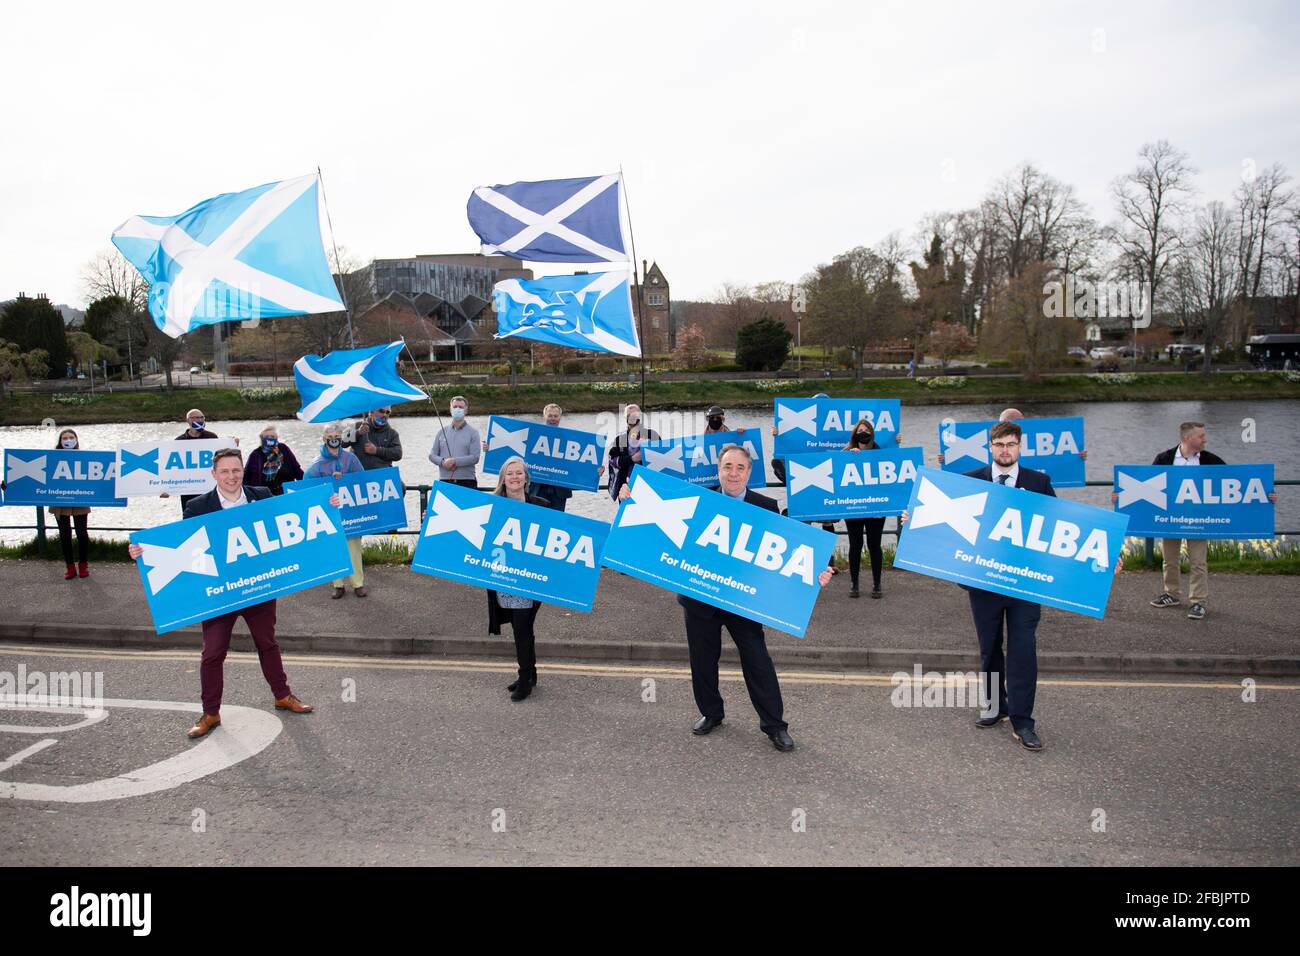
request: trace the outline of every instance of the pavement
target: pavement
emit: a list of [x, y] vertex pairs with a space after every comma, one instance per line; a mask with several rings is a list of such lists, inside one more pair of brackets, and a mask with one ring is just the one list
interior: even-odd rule
[[[1038, 633], [1040, 668], [1043, 672], [1300, 676], [1299, 586], [1294, 576], [1212, 574], [1208, 617], [1201, 621], [1188, 620], [1185, 607], [1158, 611], [1147, 603], [1162, 590], [1158, 573], [1126, 571], [1118, 576], [1105, 619], [1098, 620], [1045, 608]], [[484, 592], [391, 565], [366, 569], [367, 598], [332, 600], [324, 587], [279, 600], [277, 635], [286, 651], [391, 656], [430, 655], [514, 658], [511, 636], [487, 636]], [[840, 573], [820, 597], [805, 639], [769, 631], [768, 644], [777, 665], [831, 668], [973, 669], [979, 662], [966, 594], [954, 585], [907, 572], [885, 570], [882, 600], [848, 598], [848, 574]], [[57, 562], [0, 561], [0, 582], [7, 606], [0, 621], [0, 642], [77, 644], [98, 647], [198, 647], [201, 643], [197, 627], [156, 636], [135, 567], [125, 563], [95, 564], [90, 578], [65, 582]], [[605, 569], [592, 614], [544, 606], [538, 617], [538, 655], [541, 660], [686, 662], [682, 613], [672, 594]], [[234, 647], [252, 648], [243, 625], [238, 626]], [[725, 641], [724, 662], [737, 663], [733, 648]]]
[[[1185, 606], [1160, 611], [1147, 604], [1161, 589], [1160, 574], [1124, 571], [1118, 578], [1105, 619], [1099, 620], [1045, 608], [1039, 630], [1039, 660], [1043, 671], [1125, 672], [1132, 674], [1300, 675], [1300, 629], [1295, 622], [1300, 580], [1282, 575], [1212, 575], [1208, 618], [1188, 620]], [[331, 600], [329, 587], [295, 594], [278, 602], [277, 636], [284, 649], [323, 653], [513, 657], [511, 635], [488, 636], [485, 592], [391, 565], [367, 569], [367, 597]], [[978, 667], [967, 594], [952, 584], [903, 571], [884, 571], [883, 600], [849, 598], [849, 576], [841, 572], [821, 595], [805, 638], [768, 632], [768, 647], [778, 665], [838, 667]], [[122, 562], [92, 565], [90, 578], [65, 581], [57, 562], [0, 561], [6, 608], [0, 622], [0, 641], [76, 643], [97, 646], [201, 646], [198, 627], [156, 636], [135, 567]], [[590, 661], [687, 661], [680, 607], [670, 593], [606, 569], [592, 614], [544, 606], [537, 622], [538, 657]], [[235, 646], [252, 647], [243, 626], [237, 627]], [[728, 661], [736, 662], [735, 649], [725, 642]]]
[[0, 646], [0, 673], [85, 671], [102, 675], [105, 703], [98, 717], [0, 708], [0, 859], [5, 866], [550, 864], [659, 865], [737, 864], [1082, 866], [1299, 865], [1300, 681], [1259, 681], [1252, 700], [1235, 680], [1044, 678], [1035, 709], [1046, 750], [1035, 754], [1018, 747], [1006, 726], [977, 730], [969, 707], [899, 707], [887, 674], [783, 671], [782, 686], [796, 750], [779, 754], [759, 732], [738, 673], [723, 672], [728, 720], [707, 738], [689, 733], [695, 712], [687, 670], [666, 664], [569, 664], [543, 659], [536, 694], [515, 704], [504, 690], [513, 667], [503, 661], [287, 655], [292, 689], [318, 709], [304, 716], [275, 712], [254, 656], [240, 652], [227, 659], [223, 725], [199, 743], [183, 737], [198, 709], [194, 651]]

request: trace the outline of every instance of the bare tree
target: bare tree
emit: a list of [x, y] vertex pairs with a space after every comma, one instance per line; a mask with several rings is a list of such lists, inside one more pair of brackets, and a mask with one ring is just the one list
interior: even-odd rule
[[1254, 176], [1243, 179], [1234, 196], [1237, 209], [1240, 296], [1257, 297], [1270, 260], [1278, 254], [1277, 241], [1280, 227], [1284, 226], [1296, 193], [1286, 187], [1292, 178], [1281, 164], [1274, 163]]
[[1186, 211], [1184, 203], [1194, 190], [1192, 179], [1196, 171], [1185, 154], [1164, 140], [1143, 145], [1139, 151], [1139, 163], [1135, 169], [1113, 181], [1111, 189], [1119, 218], [1110, 235], [1120, 248], [1120, 256], [1128, 261], [1132, 271], [1147, 283], [1154, 304], [1167, 270], [1178, 249], [1181, 220]]
[[1221, 340], [1240, 288], [1239, 269], [1238, 226], [1234, 212], [1227, 204], [1215, 200], [1196, 212], [1189, 230], [1184, 250], [1175, 267], [1177, 276], [1176, 288], [1190, 328], [1198, 332], [1205, 348], [1203, 370], [1207, 376], [1211, 373], [1213, 349]]

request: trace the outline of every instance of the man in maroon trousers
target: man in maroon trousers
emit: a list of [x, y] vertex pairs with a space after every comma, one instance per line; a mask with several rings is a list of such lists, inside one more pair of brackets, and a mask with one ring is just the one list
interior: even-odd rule
[[[280, 649], [275, 637], [276, 603], [274, 599], [202, 621], [203, 645], [200, 673], [203, 714], [188, 732], [190, 738], [203, 738], [220, 724], [220, 707], [223, 689], [223, 669], [236, 619], [243, 616], [256, 647], [263, 675], [273, 692], [276, 708], [298, 713], [311, 713], [314, 707], [303, 702], [291, 692], [284, 670]], [[218, 450], [214, 455], [212, 469], [217, 485], [212, 491], [194, 497], [185, 507], [183, 516], [187, 519], [271, 497], [270, 489], [244, 485], [242, 455], [236, 448]], [[132, 544], [128, 549], [133, 560], [143, 552], [139, 545]], [[332, 496], [331, 503], [337, 507], [339, 498]]]

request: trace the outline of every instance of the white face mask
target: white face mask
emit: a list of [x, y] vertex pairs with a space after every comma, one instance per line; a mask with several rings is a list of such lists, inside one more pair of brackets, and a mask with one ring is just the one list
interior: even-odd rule
[[66, 438], [61, 441], [62, 448], [66, 450], [75, 450], [78, 445], [78, 441], [75, 439], [66, 439]]

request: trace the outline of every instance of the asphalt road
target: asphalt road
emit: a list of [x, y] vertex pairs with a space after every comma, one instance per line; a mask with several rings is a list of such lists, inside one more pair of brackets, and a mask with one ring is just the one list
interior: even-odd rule
[[286, 662], [293, 691], [319, 706], [312, 716], [276, 715], [254, 658], [240, 653], [228, 660], [223, 726], [199, 744], [183, 737], [197, 710], [197, 653], [168, 651], [57, 651], [0, 646], [0, 672], [101, 672], [108, 716], [77, 729], [55, 730], [80, 718], [0, 708], [0, 858], [6, 865], [115, 864], [807, 864], [1150, 865], [1299, 863], [1300, 684], [1262, 681], [1251, 704], [1236, 683], [1060, 679], [1041, 683], [1036, 714], [1047, 749], [1039, 755], [1020, 750], [1007, 729], [977, 730], [970, 709], [893, 707], [888, 675], [784, 672], [783, 688], [796, 751], [778, 754], [760, 733], [737, 674], [724, 680], [728, 723], [708, 738], [689, 734], [696, 714], [685, 672], [676, 668], [543, 663], [537, 694], [518, 705], [508, 700], [509, 665], [490, 661], [289, 657]]

